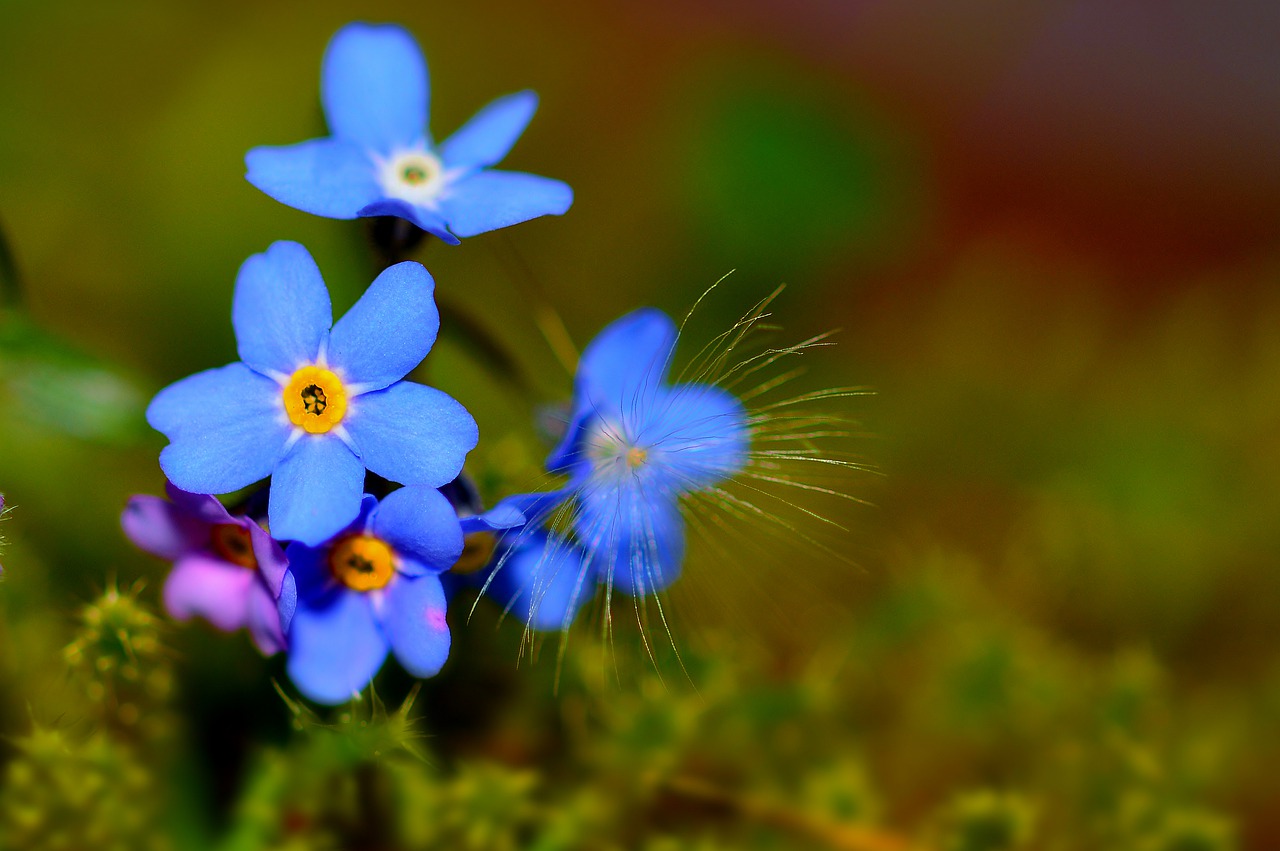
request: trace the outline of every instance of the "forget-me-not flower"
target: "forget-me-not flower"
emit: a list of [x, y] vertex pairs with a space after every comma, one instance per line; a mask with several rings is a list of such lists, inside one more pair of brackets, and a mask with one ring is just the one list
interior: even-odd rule
[[397, 216], [448, 242], [544, 216], [564, 214], [572, 204], [573, 194], [568, 184], [541, 176], [493, 169], [518, 139], [537, 107], [537, 96], [528, 90], [493, 101], [441, 145], [434, 145], [427, 128], [429, 90], [426, 63], [413, 37], [399, 26], [356, 23], [344, 27], [331, 40], [322, 63], [322, 104], [332, 136], [283, 147], [258, 147], [246, 154], [247, 180], [276, 200], [311, 214], [342, 219], [371, 216]]
[[530, 526], [523, 510], [536, 511], [545, 498], [541, 495], [521, 495], [507, 499], [485, 513], [481, 508], [477, 492], [463, 476], [442, 490], [458, 512], [465, 543], [463, 553], [450, 570], [441, 577], [449, 598], [463, 585], [479, 588], [506, 612], [514, 615], [535, 631], [567, 630], [580, 608], [595, 595], [595, 568], [583, 549], [561, 535]]
[[280, 614], [289, 643], [287, 674], [303, 694], [319, 703], [336, 704], [355, 696], [374, 678], [390, 650], [409, 673], [422, 678], [434, 675], [446, 661], [450, 645], [445, 596], [438, 574], [454, 564], [463, 550], [463, 533], [453, 508], [437, 489], [405, 486], [381, 500], [365, 495], [357, 520], [318, 547], [295, 542], [287, 548], [290, 564], [280, 601]]
[[351, 522], [359, 513], [366, 470], [405, 485], [442, 486], [456, 477], [478, 439], [477, 424], [463, 406], [440, 390], [401, 380], [432, 348], [439, 326], [432, 278], [419, 263], [403, 262], [384, 270], [346, 315], [333, 325], [328, 292], [311, 255], [298, 243], [279, 242], [243, 263], [236, 282], [232, 317], [241, 361], [187, 377], [159, 392], [146, 411], [149, 423], [172, 441], [159, 456], [162, 469], [175, 485], [194, 494], [231, 493], [270, 475], [269, 527], [274, 538], [317, 545]]
[[678, 576], [684, 552], [684, 522], [678, 502], [683, 495], [711, 488], [740, 471], [747, 464], [750, 440], [748, 416], [739, 399], [721, 388], [704, 383], [666, 383], [678, 330], [666, 313], [644, 308], [613, 322], [587, 347], [578, 365], [569, 427], [562, 441], [547, 461], [548, 470], [570, 476], [566, 488], [555, 493], [520, 497], [516, 504], [528, 517], [548, 517], [554, 505], [572, 500], [571, 526], [600, 581], [629, 594], [642, 595], [662, 590]]
[[278, 611], [278, 601], [288, 561], [280, 547], [262, 527], [248, 517], [232, 516], [219, 501], [210, 496], [189, 493], [168, 484], [168, 500], [146, 494], [131, 497], [121, 517], [122, 527], [132, 542], [142, 550], [174, 564], [165, 584], [163, 598], [170, 615], [182, 621], [199, 616], [224, 632], [247, 628], [259, 649], [269, 656], [285, 648]]

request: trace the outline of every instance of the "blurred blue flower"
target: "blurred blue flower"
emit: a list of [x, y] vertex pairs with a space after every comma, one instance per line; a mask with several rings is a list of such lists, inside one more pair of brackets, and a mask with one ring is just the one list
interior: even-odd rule
[[561, 215], [572, 205], [573, 193], [567, 183], [535, 175], [490, 169], [512, 148], [537, 108], [537, 96], [528, 90], [493, 101], [440, 146], [434, 146], [427, 130], [428, 82], [426, 63], [412, 36], [399, 26], [353, 23], [338, 31], [327, 48], [322, 67], [322, 102], [332, 136], [283, 147], [258, 147], [246, 154], [247, 180], [276, 200], [309, 213], [339, 219], [373, 216], [398, 216], [449, 242], [547, 215]]
[[146, 411], [149, 423], [172, 441], [161, 453], [160, 465], [171, 481], [185, 491], [204, 494], [228, 493], [271, 475], [268, 516], [273, 537], [317, 545], [351, 522], [360, 510], [365, 470], [406, 485], [441, 486], [454, 479], [479, 437], [475, 421], [460, 403], [437, 389], [400, 380], [424, 358], [433, 345], [439, 325], [432, 278], [420, 264], [406, 261], [384, 270], [342, 320], [333, 325], [328, 293], [315, 262], [302, 245], [279, 241], [244, 263], [237, 278], [232, 315], [241, 362], [191, 375], [159, 392]]
[[535, 531], [502, 539], [488, 569], [479, 575], [484, 592], [506, 612], [512, 614], [535, 631], [566, 631], [582, 607], [594, 597], [596, 588], [596, 566], [581, 547], [562, 536], [542, 530]]
[[380, 502], [366, 494], [356, 520], [319, 547], [296, 542], [286, 549], [290, 562], [280, 599], [280, 615], [289, 643], [287, 672], [301, 693], [320, 703], [337, 704], [355, 696], [374, 678], [390, 650], [409, 673], [420, 678], [435, 675], [448, 657], [450, 645], [445, 596], [438, 574], [452, 566], [463, 551], [463, 534], [455, 512], [443, 495], [435, 488], [407, 487], [394, 491]]
[[170, 615], [181, 621], [198, 615], [220, 630], [231, 632], [246, 627], [259, 649], [268, 656], [285, 649], [277, 605], [288, 561], [282, 549], [262, 527], [247, 517], [232, 516], [219, 501], [210, 496], [188, 493], [168, 484], [168, 500], [141, 494], [130, 499], [120, 519], [125, 533], [139, 549], [174, 564], [164, 586], [164, 603]]
[[519, 506], [535, 507], [541, 496], [510, 498], [486, 513], [481, 510], [478, 495], [465, 477], [461, 477], [443, 491], [457, 510], [464, 536], [464, 552], [448, 573], [442, 576], [447, 596], [452, 597], [460, 586], [479, 588], [507, 612], [514, 615], [535, 631], [567, 630], [579, 609], [595, 595], [595, 567], [580, 547], [564, 537], [529, 525]]
[[547, 461], [548, 470], [570, 476], [566, 488], [552, 493], [525, 495], [507, 503], [533, 519], [549, 517], [564, 502], [572, 506], [562, 510], [600, 581], [627, 594], [644, 595], [664, 589], [678, 576], [684, 552], [684, 524], [678, 500], [685, 494], [711, 488], [741, 470], [748, 459], [749, 421], [740, 400], [724, 390], [706, 383], [666, 383], [677, 335], [673, 321], [661, 311], [644, 308], [613, 322], [587, 347], [578, 365], [570, 423], [561, 443]]

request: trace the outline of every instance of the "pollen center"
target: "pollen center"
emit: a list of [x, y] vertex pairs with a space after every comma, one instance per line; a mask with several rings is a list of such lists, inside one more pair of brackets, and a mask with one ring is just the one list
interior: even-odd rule
[[591, 460], [596, 475], [609, 479], [621, 476], [633, 476], [651, 461], [650, 447], [639, 444], [618, 424], [601, 420], [588, 430], [584, 443], [584, 452]]
[[253, 549], [249, 530], [243, 526], [228, 523], [214, 525], [211, 530], [211, 545], [215, 553], [225, 561], [255, 571], [258, 566]]
[[347, 403], [346, 391], [340, 379], [330, 370], [314, 365], [308, 365], [297, 370], [283, 389], [284, 406], [291, 422], [309, 433], [315, 434], [326, 433], [341, 422], [346, 412]]
[[351, 589], [358, 591], [370, 591], [385, 587], [394, 576], [395, 555], [390, 546], [379, 538], [368, 535], [351, 535], [337, 541], [331, 548], [329, 554], [329, 566], [334, 577]]

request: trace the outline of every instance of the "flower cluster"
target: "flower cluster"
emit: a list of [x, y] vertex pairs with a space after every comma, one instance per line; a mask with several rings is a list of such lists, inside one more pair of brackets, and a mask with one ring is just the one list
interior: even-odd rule
[[[479, 439], [476, 422], [459, 400], [406, 378], [431, 350], [440, 326], [432, 276], [416, 261], [385, 267], [347, 314], [334, 323], [328, 291], [312, 256], [297, 243], [278, 242], [244, 262], [236, 279], [231, 312], [239, 361], [189, 376], [160, 391], [147, 409], [148, 422], [170, 440], [160, 456], [169, 498], [135, 496], [121, 518], [126, 533], [139, 548], [173, 563], [163, 597], [175, 618], [201, 617], [221, 630], [247, 629], [262, 653], [286, 652], [288, 675], [301, 693], [320, 703], [337, 704], [362, 691], [391, 653], [410, 674], [426, 678], [438, 672], [450, 653], [448, 599], [462, 585], [478, 588], [534, 630], [566, 630], [599, 586], [640, 598], [661, 591], [678, 578], [685, 550], [683, 501], [691, 495], [710, 492], [749, 467], [754, 421], [738, 397], [713, 383], [669, 378], [678, 329], [668, 315], [646, 308], [617, 320], [587, 347], [579, 362], [567, 428], [545, 467], [565, 483], [552, 491], [509, 495], [486, 512], [462, 468]], [[427, 132], [427, 67], [413, 39], [400, 27], [351, 24], [335, 35], [324, 57], [320, 92], [331, 136], [290, 146], [255, 148], [246, 157], [248, 181], [275, 199], [309, 213], [336, 218], [393, 217], [446, 243], [569, 209], [573, 193], [562, 181], [490, 168], [505, 156], [531, 119], [537, 100], [529, 91], [497, 100], [439, 146]]]

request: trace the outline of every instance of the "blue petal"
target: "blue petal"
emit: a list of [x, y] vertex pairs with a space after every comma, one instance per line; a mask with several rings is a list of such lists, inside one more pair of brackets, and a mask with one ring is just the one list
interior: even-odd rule
[[502, 97], [490, 103], [440, 145], [439, 153], [443, 164], [450, 169], [487, 167], [496, 164], [506, 155], [518, 139], [531, 119], [538, 106], [538, 96], [530, 90]]
[[[289, 562], [281, 593], [281, 617], [285, 622], [285, 631], [288, 631], [287, 620], [292, 616], [293, 608], [286, 609], [286, 605], [296, 606], [299, 599], [309, 602], [314, 609], [323, 598], [343, 588], [329, 567], [330, 542], [349, 532], [364, 532], [363, 520], [359, 518], [320, 547], [313, 547], [297, 542], [290, 543], [285, 551]], [[366, 495], [364, 503], [376, 503], [376, 499]], [[292, 597], [293, 603], [286, 604], [286, 596]]]
[[574, 494], [569, 488], [554, 491], [529, 493], [512, 495], [502, 500], [485, 514], [461, 519], [465, 535], [475, 531], [511, 529], [521, 525], [536, 526], [540, 525], [550, 517], [553, 511], [568, 500]]
[[344, 27], [330, 41], [323, 60], [322, 79], [322, 100], [329, 127], [334, 136], [385, 154], [397, 147], [407, 147], [426, 136], [428, 87], [426, 63], [418, 46], [408, 32], [398, 26], [355, 23]]
[[282, 633], [288, 635], [293, 617], [296, 612], [298, 598], [297, 581], [291, 569], [285, 573], [281, 587], [281, 592], [277, 602], [277, 607]]
[[488, 511], [481, 514], [459, 518], [464, 536], [477, 532], [498, 532], [522, 526], [528, 522], [526, 517], [515, 504], [505, 500]]
[[666, 379], [678, 331], [674, 322], [662, 310], [643, 308], [632, 312], [610, 324], [586, 347], [578, 365], [576, 384], [580, 395], [585, 391], [596, 405], [608, 405], [612, 410], [627, 410], [637, 398], [661, 386]]
[[331, 434], [302, 435], [276, 468], [272, 476], [269, 499], [269, 525], [272, 536], [279, 540], [295, 540], [315, 547], [351, 523], [360, 511], [364, 472], [362, 463], [339, 438]]
[[678, 577], [684, 550], [683, 522], [677, 500], [671, 495], [658, 490], [647, 491], [639, 487], [625, 486], [582, 496], [579, 501], [580, 514], [575, 521], [575, 529], [582, 544], [588, 551], [602, 582], [612, 582], [613, 587], [625, 593], [641, 596], [662, 590]]
[[485, 170], [463, 178], [449, 186], [439, 202], [443, 216], [451, 231], [459, 237], [467, 237], [502, 228], [545, 215], [561, 215], [572, 205], [573, 193], [568, 184], [549, 178], [516, 172]]
[[648, 447], [648, 465], [654, 475], [663, 477], [665, 487], [678, 491], [696, 490], [733, 475], [746, 464], [749, 442], [746, 412], [737, 398], [720, 388], [702, 384], [682, 384], [663, 392], [646, 412], [645, 422], [636, 426], [633, 438], [636, 444]]
[[399, 554], [405, 555], [437, 571], [447, 570], [457, 561], [463, 551], [463, 536], [458, 519], [451, 504], [439, 491], [431, 487], [404, 487], [391, 493], [381, 501], [371, 517], [372, 530], [375, 535], [390, 543]]
[[233, 301], [233, 319], [240, 355], [244, 363], [258, 372], [290, 374], [300, 366], [316, 361], [332, 322], [330, 298], [317, 265], [304, 246], [294, 242], [280, 241], [272, 244], [266, 252], [249, 257], [242, 265], [237, 276]]
[[657, 395], [666, 378], [677, 336], [676, 324], [664, 313], [650, 307], [633, 312], [611, 323], [585, 348], [577, 368], [573, 419], [561, 443], [546, 462], [552, 471], [565, 469], [577, 460], [584, 423], [597, 413], [616, 420], [641, 408]]
[[246, 154], [247, 180], [270, 197], [291, 207], [319, 216], [341, 219], [354, 219], [361, 208], [379, 198], [383, 192], [376, 178], [376, 167], [368, 153], [354, 143], [325, 137], [289, 146], [263, 146], [252, 149]]
[[446, 602], [444, 592], [439, 579], [432, 574], [415, 578], [397, 577], [386, 590], [381, 614], [383, 630], [397, 659], [408, 672], [417, 677], [430, 677], [437, 673], [447, 660], [450, 646], [450, 635], [446, 618]]
[[451, 245], [460, 245], [460, 240], [449, 231], [443, 219], [438, 215], [420, 206], [412, 205], [401, 199], [385, 198], [373, 202], [357, 211], [360, 217], [394, 216], [404, 219]]
[[320, 704], [338, 704], [353, 698], [370, 682], [385, 660], [388, 646], [373, 614], [369, 599], [362, 593], [344, 590], [321, 599], [315, 607], [304, 599], [299, 601], [289, 626], [288, 674], [301, 693]]
[[344, 423], [367, 469], [385, 478], [408, 485], [443, 486], [456, 477], [462, 468], [466, 455], [478, 443], [478, 431], [475, 421], [462, 405], [440, 390], [410, 382], [399, 382], [383, 390], [359, 396], [352, 403]]
[[269, 475], [283, 454], [290, 429], [284, 417], [279, 385], [238, 362], [224, 367], [200, 372], [167, 387], [154, 398], [147, 409], [148, 422], [172, 441], [160, 455], [160, 464], [167, 477], [180, 489], [199, 494], [227, 493], [244, 487]]
[[559, 537], [538, 532], [522, 540], [499, 564], [487, 591], [499, 604], [536, 630], [559, 630], [567, 628], [580, 608], [595, 595], [596, 583], [595, 566], [580, 548]]
[[335, 325], [330, 336], [328, 361], [347, 383], [359, 385], [358, 393], [384, 388], [402, 378], [422, 361], [433, 345], [439, 328], [439, 316], [434, 299], [434, 280], [422, 265], [411, 260], [393, 265], [381, 273], [352, 308]]

